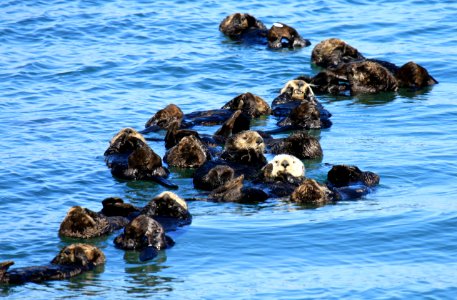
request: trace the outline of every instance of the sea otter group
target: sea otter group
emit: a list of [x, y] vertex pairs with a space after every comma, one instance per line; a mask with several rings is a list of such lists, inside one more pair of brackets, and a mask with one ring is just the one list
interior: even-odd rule
[[[330, 114], [316, 98], [315, 94], [326, 93], [334, 94], [349, 93], [376, 93], [384, 91], [395, 91], [399, 88], [412, 88], [417, 89], [438, 83], [425, 69], [412, 61], [400, 67], [389, 62], [366, 58], [355, 48], [336, 38], [331, 38], [318, 43], [312, 51], [311, 62], [324, 69], [315, 76], [300, 76], [286, 83], [270, 106], [261, 98], [248, 92], [237, 96], [218, 109], [185, 114], [173, 103], [156, 112], [145, 124], [145, 129], [138, 131], [132, 128], [124, 128], [112, 138], [104, 154], [106, 163], [114, 177], [129, 180], [150, 180], [172, 189], [178, 189], [177, 185], [167, 179], [170, 172], [150, 146], [144, 136], [151, 132], [166, 132], [163, 139], [166, 150], [163, 160], [169, 166], [194, 169], [193, 178], [194, 187], [202, 192], [200, 200], [220, 202], [256, 203], [271, 198], [280, 198], [302, 205], [316, 207], [341, 200], [361, 198], [379, 183], [379, 176], [372, 172], [360, 170], [357, 166], [334, 165], [328, 173], [326, 183], [320, 183], [305, 176], [305, 167], [302, 160], [319, 158], [323, 156], [322, 148], [316, 138], [308, 134], [308, 130], [331, 127]], [[108, 198], [102, 201], [103, 208], [98, 212], [78, 206], [71, 207], [60, 226], [59, 233], [61, 237], [88, 239], [122, 230], [114, 240], [115, 246], [122, 249], [140, 251], [139, 259], [143, 261], [154, 258], [160, 250], [173, 246], [174, 242], [166, 233], [179, 227], [190, 224], [192, 220], [186, 201], [173, 192], [167, 191], [155, 197], [145, 207], [137, 207], [116, 197]], [[70, 278], [105, 263], [105, 257], [102, 251], [95, 246], [77, 243], [64, 247], [49, 265], [9, 269], [14, 262], [8, 261], [0, 264], [0, 283], [11, 284]], [[234, 40], [263, 43], [274, 49], [304, 47], [311, 45], [294, 28], [282, 23], [274, 23], [270, 29], [250, 14], [236, 13], [225, 18], [218, 27], [222, 33]], [[266, 131], [254, 131], [250, 129], [250, 121], [256, 117], [272, 115], [278, 118], [277, 129]], [[211, 135], [203, 135], [192, 129], [194, 125], [221, 126]], [[293, 131], [287, 138], [273, 138], [274, 133]], [[268, 162], [265, 156], [265, 152], [277, 155]]]

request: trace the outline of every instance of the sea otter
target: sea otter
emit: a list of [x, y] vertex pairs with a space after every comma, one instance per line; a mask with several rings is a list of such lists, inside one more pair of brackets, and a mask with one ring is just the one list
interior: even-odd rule
[[311, 45], [310, 41], [302, 38], [300, 34], [293, 28], [285, 24], [281, 23], [274, 23], [270, 29], [269, 29], [267, 34], [268, 46], [273, 49], [288, 48], [295, 48], [306, 47]]
[[247, 92], [237, 96], [222, 106], [222, 109], [237, 110], [241, 110], [245, 114], [252, 118], [257, 118], [261, 116], [265, 116], [271, 114], [271, 108], [265, 100], [260, 97], [249, 92]]
[[241, 175], [227, 182], [223, 185], [215, 189], [209, 194], [208, 199], [212, 201], [219, 202], [228, 202], [251, 203], [256, 203], [264, 201], [268, 198], [268, 194], [263, 191], [263, 190], [255, 188], [245, 187], [243, 186], [244, 175]]
[[176, 185], [165, 179], [169, 174], [168, 168], [163, 167], [161, 158], [149, 146], [142, 135], [132, 128], [125, 128], [116, 134], [110, 142], [110, 145], [104, 154], [106, 163], [111, 170], [112, 175], [121, 179], [134, 180], [151, 180], [170, 188], [177, 188]]
[[294, 49], [292, 48], [306, 47], [311, 44], [309, 40], [303, 39], [299, 33], [294, 28], [282, 23], [274, 23], [268, 31], [264, 24], [248, 14], [240, 13], [235, 13], [223, 19], [219, 26], [219, 30], [228, 37], [234, 40], [239, 40], [247, 42], [265, 44], [274, 49], [287, 48]]
[[234, 169], [227, 165], [216, 165], [209, 168], [198, 168], [193, 176], [193, 183], [195, 188], [208, 191], [211, 191], [223, 185], [235, 177], [235, 173]]
[[119, 216], [108, 217], [83, 207], [77, 206], [73, 206], [69, 210], [66, 216], [60, 225], [59, 232], [59, 236], [64, 237], [81, 238], [86, 239], [105, 235], [124, 227], [129, 221], [127, 218]]
[[259, 178], [255, 179], [253, 183], [259, 184], [269, 190], [270, 196], [275, 196], [279, 197], [288, 196], [305, 178], [305, 166], [299, 159], [294, 156], [286, 154], [279, 154], [269, 161], [267, 165], [262, 168]]
[[110, 197], [103, 200], [102, 203], [103, 208], [100, 212], [100, 214], [106, 217], [115, 217], [113, 216], [125, 217], [131, 219], [131, 215], [132, 216], [140, 212], [140, 208], [128, 203], [124, 203], [122, 199], [118, 197]]
[[267, 146], [268, 152], [275, 154], [287, 154], [292, 155], [300, 159], [314, 159], [319, 158], [323, 156], [323, 152], [320, 144], [317, 138], [310, 135], [305, 131], [298, 131], [293, 133], [286, 138], [273, 139], [267, 142]]
[[336, 201], [334, 192], [330, 190], [327, 186], [320, 184], [313, 179], [305, 179], [299, 186], [295, 188], [293, 192], [290, 195], [290, 200], [295, 203], [302, 205], [315, 207], [324, 205]]
[[169, 166], [184, 168], [196, 168], [202, 166], [211, 156], [207, 149], [199, 139], [191, 135], [192, 136], [187, 136], [181, 139], [178, 144], [174, 146], [165, 153], [164, 160]]
[[379, 175], [369, 171], [361, 171], [357, 166], [343, 165], [334, 165], [328, 173], [327, 178], [327, 185], [335, 194], [336, 200], [357, 199], [369, 193], [373, 187], [379, 184], [380, 179]]
[[[316, 98], [310, 85], [303, 80], [289, 80], [282, 89], [279, 96], [274, 99], [272, 103], [273, 115], [277, 116], [288, 117], [278, 122], [278, 126], [283, 127], [288, 126], [288, 129], [298, 129], [303, 128], [307, 129], [314, 128], [327, 128], [331, 126], [331, 120], [330, 122], [331, 113], [326, 110]], [[266, 133], [278, 133], [284, 131], [284, 129], [277, 129], [268, 131]], [[318, 114], [318, 118], [313, 123], [309, 118], [313, 119], [313, 114]], [[302, 105], [304, 103], [309, 103], [305, 105]], [[301, 104], [301, 108], [298, 108]]]
[[141, 210], [141, 214], [151, 217], [159, 222], [164, 228], [167, 231], [176, 229], [176, 227], [180, 226], [189, 225], [192, 221], [192, 217], [188, 209], [186, 201], [174, 193], [169, 191], [165, 191], [155, 197]]
[[184, 115], [182, 111], [179, 107], [174, 104], [168, 104], [165, 108], [158, 111], [145, 123], [145, 129], [140, 133], [144, 134], [148, 132], [157, 131], [162, 130], [162, 129], [166, 130], [173, 121], [177, 121], [180, 124], [183, 119]]
[[363, 60], [365, 57], [355, 48], [351, 46], [342, 40], [335, 38], [331, 38], [320, 42], [316, 45], [312, 51], [311, 57], [311, 61], [318, 66], [325, 68], [334, 67], [342, 63], [347, 63], [349, 62]]
[[233, 162], [254, 166], [260, 167], [265, 165], [267, 161], [264, 155], [265, 148], [265, 144], [262, 138], [258, 132], [250, 130], [247, 130], [233, 135], [227, 139], [224, 146], [224, 150], [221, 155], [221, 158], [228, 161]]
[[140, 260], [145, 261], [153, 258], [158, 255], [158, 251], [170, 247], [174, 245], [174, 241], [172, 239], [165, 235], [165, 231], [161, 224], [152, 218], [143, 214], [141, 214], [134, 219], [124, 228], [124, 232], [114, 239], [114, 243], [116, 247], [126, 250], [136, 250], [141, 251], [140, 256]]
[[394, 74], [398, 82], [398, 86], [401, 88], [410, 88], [417, 89], [433, 85], [439, 82], [433, 78], [428, 72], [425, 68], [411, 61], [405, 64], [397, 70]]
[[105, 256], [103, 252], [93, 245], [77, 243], [64, 247], [51, 262], [51, 264], [43, 266], [36, 266], [19, 268], [8, 270], [10, 266], [15, 262], [11, 261], [0, 263], [0, 284], [22, 284], [28, 282], [41, 282], [51, 280], [58, 280], [70, 278], [78, 275], [84, 272], [92, 270], [96, 267], [105, 264]]
[[264, 24], [251, 15], [246, 13], [235, 13], [224, 18], [221, 22], [219, 26], [219, 30], [224, 34], [231, 38], [231, 39], [238, 40], [242, 39], [251, 32], [254, 32], [254, 35], [257, 35], [260, 30], [260, 34], [261, 33], [267, 30]]

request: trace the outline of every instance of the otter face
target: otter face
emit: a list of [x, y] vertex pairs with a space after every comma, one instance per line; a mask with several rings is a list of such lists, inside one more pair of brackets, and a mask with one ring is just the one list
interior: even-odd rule
[[318, 183], [312, 179], [305, 179], [303, 183], [294, 190], [290, 196], [290, 200], [294, 202], [299, 204], [310, 205], [323, 205], [332, 200], [332, 192], [326, 187]]
[[326, 68], [337, 65], [341, 63], [345, 63], [356, 60], [364, 59], [363, 55], [359, 53], [357, 49], [349, 45], [343, 41], [339, 39], [334, 38], [330, 38], [321, 42], [315, 46], [312, 52], [311, 57], [311, 61], [317, 65]]
[[63, 248], [56, 257], [52, 260], [51, 264], [64, 265], [71, 265], [82, 266], [87, 267], [100, 265], [105, 263], [105, 256], [103, 252], [95, 246], [87, 244], [75, 243], [77, 244], [72, 244]]
[[252, 118], [258, 117], [262, 115], [268, 115], [271, 113], [271, 109], [267, 102], [260, 97], [248, 92], [240, 95], [236, 97], [224, 105], [221, 109], [241, 110], [244, 113], [248, 115]]
[[272, 165], [271, 173], [267, 175], [273, 178], [279, 176], [283, 174], [284, 175], [288, 174], [294, 177], [303, 177], [305, 174], [305, 167], [303, 163], [299, 159], [294, 156], [286, 154], [279, 154], [274, 157], [272, 161], [268, 163]]
[[179, 107], [174, 104], [170, 104], [165, 107], [165, 108], [158, 111], [146, 122], [145, 126], [146, 128], [152, 126], [156, 125], [157, 126], [164, 129], [167, 129], [170, 124], [174, 121], [176, 121], [180, 124], [184, 116], [183, 112], [182, 111]]
[[77, 206], [73, 206], [68, 212], [66, 216], [62, 222], [59, 229], [59, 233], [61, 236], [81, 238], [90, 238], [102, 235], [109, 231], [109, 224], [107, 220], [96, 213], [88, 209]]
[[402, 66], [396, 73], [395, 76], [399, 83], [399, 87], [420, 88], [432, 85], [438, 83], [428, 72], [425, 68], [411, 61]]
[[291, 80], [287, 82], [285, 86], [281, 89], [280, 94], [287, 94], [291, 99], [296, 100], [303, 100], [307, 99], [311, 96], [314, 97], [314, 94], [312, 90], [310, 85], [306, 82], [302, 80]]
[[302, 102], [299, 106], [295, 107], [290, 113], [288, 118], [293, 126], [302, 128], [307, 129], [317, 129], [321, 128], [321, 119], [319, 110], [314, 102]]
[[329, 183], [336, 187], [341, 187], [348, 186], [354, 184], [361, 183], [367, 186], [373, 186], [379, 184], [380, 179], [378, 175], [372, 172], [368, 171], [362, 171], [356, 166], [340, 165], [336, 165], [328, 172], [328, 176], [327, 176]]
[[230, 15], [223, 19], [219, 26], [219, 30], [226, 35], [232, 38], [239, 38], [244, 32], [250, 28], [266, 29], [262, 22], [256, 20], [256, 18], [251, 15], [244, 13], [235, 13]]
[[282, 48], [292, 48], [305, 47], [311, 44], [308, 40], [303, 39], [297, 31], [293, 28], [285, 24], [281, 23], [274, 23], [268, 32], [267, 36], [268, 42], [268, 46], [275, 49]]
[[265, 149], [265, 145], [263, 139], [258, 132], [249, 130], [238, 133], [228, 138], [225, 145], [225, 149], [228, 151], [247, 150], [253, 150], [259, 153], [263, 153]]
[[157, 203], [160, 202], [166, 202], [171, 203], [171, 204], [180, 206], [183, 209], [187, 210], [188, 208], [186, 201], [178, 196], [178, 195], [174, 193], [169, 191], [165, 191], [160, 194], [151, 201], [153, 201]]
[[109, 148], [105, 152], [105, 156], [110, 154], [114, 154], [125, 153], [132, 151], [140, 144], [147, 144], [147, 143], [143, 136], [133, 128], [123, 128], [111, 139]]

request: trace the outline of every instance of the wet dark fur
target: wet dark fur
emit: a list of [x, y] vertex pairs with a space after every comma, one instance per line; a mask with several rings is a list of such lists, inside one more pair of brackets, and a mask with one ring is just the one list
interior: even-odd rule
[[347, 63], [353, 61], [364, 59], [364, 56], [355, 48], [349, 45], [345, 42], [339, 39], [333, 38], [322, 41], [316, 45], [312, 51], [311, 58], [312, 63], [324, 68], [334, 67], [342, 63]]
[[250, 14], [242, 13], [235, 13], [228, 16], [222, 20], [219, 26], [219, 30], [226, 35], [232, 39], [237, 40], [242, 39], [244, 35], [253, 30], [258, 31], [258, 30], [262, 31], [266, 30], [265, 25]]
[[10, 266], [15, 263], [11, 261], [0, 263], [0, 284], [22, 284], [28, 282], [41, 282], [51, 280], [60, 280], [73, 277], [87, 271], [93, 270], [97, 266], [105, 264], [105, 257], [102, 251], [95, 246], [84, 244], [73, 244], [63, 248], [56, 257], [52, 260], [50, 265], [19, 268], [8, 270]]
[[193, 176], [193, 183], [195, 188], [203, 190], [211, 191], [223, 185], [234, 178], [235, 171], [230, 166], [224, 165], [216, 165], [210, 169], [202, 168], [197, 169]]
[[293, 202], [301, 205], [320, 206], [327, 204], [327, 203], [335, 201], [335, 196], [333, 192], [324, 185], [319, 184], [319, 183], [312, 179], [305, 179], [290, 195], [290, 200]]
[[173, 245], [172, 239], [166, 237], [164, 229], [160, 223], [145, 215], [140, 215], [134, 219], [124, 228], [124, 232], [114, 239], [114, 243], [116, 247], [126, 250], [140, 250], [145, 248], [151, 246], [158, 250], [164, 249]]
[[59, 235], [63, 237], [84, 238], [84, 239], [96, 237], [110, 233], [121, 228], [127, 224], [128, 220], [122, 217], [106, 217], [98, 213], [79, 206], [75, 206], [71, 208], [62, 222], [59, 229]]
[[167, 129], [171, 123], [175, 121], [180, 124], [183, 119], [184, 115], [182, 111], [179, 107], [174, 104], [168, 104], [165, 108], [158, 111], [145, 123], [145, 129], [142, 133], [153, 131], [157, 131], [161, 129]]
[[180, 142], [167, 151], [164, 157], [164, 161], [170, 166], [185, 168], [194, 168], [199, 167], [205, 163], [210, 157], [209, 152], [199, 139], [192, 135], [181, 138]]
[[323, 152], [321, 146], [319, 142], [315, 137], [311, 136], [305, 131], [301, 131], [291, 134], [288, 138], [274, 139], [266, 143], [270, 153], [277, 154], [289, 154], [295, 156], [300, 159], [314, 159], [319, 158], [323, 156]]
[[247, 115], [252, 118], [256, 118], [265, 115], [270, 115], [271, 111], [270, 107], [267, 102], [260, 97], [251, 93], [247, 92], [239, 95], [234, 98], [225, 104], [221, 109], [240, 110]]
[[105, 199], [102, 201], [103, 209], [99, 212], [103, 215], [108, 217], [117, 216], [125, 217], [129, 217], [133, 214], [137, 213], [141, 210], [139, 208], [134, 206], [134, 205], [128, 203], [124, 203], [124, 202], [121, 198], [115, 197], [110, 197]]
[[242, 175], [227, 182], [223, 185], [213, 190], [208, 197], [210, 200], [218, 202], [228, 202], [251, 203], [255, 203], [265, 201], [269, 196], [263, 191], [259, 189], [253, 188], [247, 188], [243, 186], [244, 175]]
[[356, 184], [362, 184], [369, 187], [372, 187], [379, 184], [380, 179], [379, 175], [369, 171], [362, 171], [356, 166], [340, 165], [336, 165], [332, 167], [327, 176], [329, 184], [335, 187], [341, 187], [348, 186]]
[[431, 76], [426, 69], [419, 65], [413, 62], [409, 62], [405, 64], [394, 73], [396, 78], [398, 82], [399, 87], [406, 88], [410, 88], [417, 89], [439, 83]]
[[[142, 209], [141, 214], [144, 214], [153, 218], [165, 227], [166, 230], [173, 229], [177, 226], [181, 226], [188, 225], [192, 222], [192, 217], [190, 213], [187, 208], [182, 206], [176, 201], [167, 193], [163, 193], [153, 199]], [[168, 228], [163, 224], [174, 225]]]

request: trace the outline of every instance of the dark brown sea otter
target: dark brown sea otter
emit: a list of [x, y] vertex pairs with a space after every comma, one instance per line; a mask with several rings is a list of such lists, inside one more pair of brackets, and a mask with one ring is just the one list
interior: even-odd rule
[[235, 13], [228, 16], [222, 20], [219, 26], [219, 30], [226, 35], [232, 39], [237, 40], [242, 39], [244, 35], [248, 34], [251, 31], [266, 31], [266, 28], [264, 24], [251, 15], [246, 13]]
[[102, 251], [93, 245], [77, 243], [64, 247], [49, 265], [18, 268], [9, 270], [9, 267], [15, 263], [11, 261], [0, 263], [0, 284], [22, 284], [28, 282], [41, 282], [51, 280], [60, 280], [70, 278], [78, 275], [84, 272], [92, 270], [96, 267], [105, 264], [105, 256]]
[[290, 200], [295, 203], [306, 206], [317, 207], [336, 201], [334, 192], [332, 191], [326, 186], [319, 183], [313, 179], [306, 179], [290, 194]]
[[325, 68], [334, 67], [342, 63], [347, 63], [349, 62], [363, 60], [365, 57], [355, 48], [351, 46], [342, 40], [335, 38], [331, 38], [320, 42], [316, 45], [312, 51], [311, 57], [311, 61], [318, 66]]
[[320, 144], [318, 140], [314, 137], [310, 135], [305, 131], [297, 131], [292, 134], [286, 138], [274, 139], [267, 142], [267, 149], [269, 149], [269, 152], [275, 154], [289, 154], [295, 156], [300, 159], [314, 159], [319, 158], [323, 156], [323, 152]]
[[345, 165], [336, 165], [328, 172], [327, 179], [327, 185], [336, 195], [337, 200], [356, 199], [368, 194], [374, 186], [378, 185], [380, 181], [380, 177], [375, 173], [368, 171], [362, 171], [357, 166]]
[[293, 28], [285, 24], [281, 23], [274, 23], [270, 29], [269, 29], [267, 34], [268, 46], [273, 49], [286, 48], [293, 48], [306, 47], [311, 45], [310, 41], [302, 38], [300, 34]]
[[174, 104], [168, 104], [165, 108], [158, 111], [146, 122], [145, 126], [145, 130], [142, 131], [142, 133], [145, 133], [153, 131], [157, 131], [162, 129], [167, 130], [169, 125], [174, 121], [178, 122], [180, 124], [183, 119], [184, 115], [182, 111], [179, 107]]
[[177, 188], [177, 186], [165, 179], [169, 174], [169, 170], [163, 167], [161, 157], [154, 152], [149, 146], [143, 136], [132, 128], [124, 128], [112, 138], [110, 145], [104, 154], [107, 165], [111, 170], [113, 176], [123, 179], [130, 180], [151, 180], [168, 187], [173, 188]]
[[158, 251], [174, 245], [174, 241], [165, 235], [165, 231], [161, 224], [147, 215], [141, 214], [130, 222], [124, 229], [124, 232], [114, 239], [114, 243], [116, 247], [126, 250], [134, 250], [141, 251], [140, 256], [140, 261], [148, 260], [154, 258], [158, 253]]
[[79, 206], [72, 206], [69, 210], [65, 218], [61, 223], [59, 230], [59, 235], [63, 237], [82, 238], [86, 239], [100, 236], [108, 234], [125, 226], [129, 221], [127, 218], [119, 216], [113, 217], [109, 217]]

